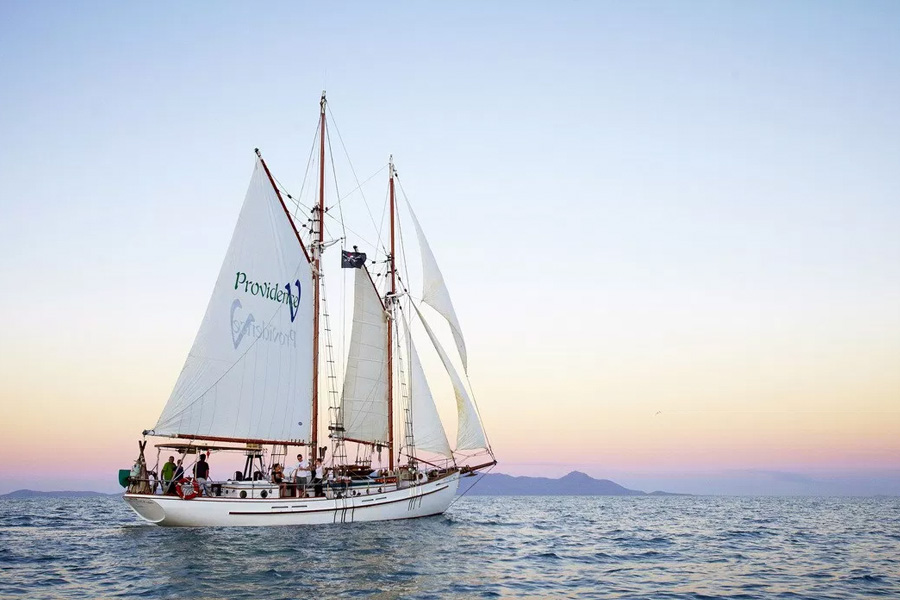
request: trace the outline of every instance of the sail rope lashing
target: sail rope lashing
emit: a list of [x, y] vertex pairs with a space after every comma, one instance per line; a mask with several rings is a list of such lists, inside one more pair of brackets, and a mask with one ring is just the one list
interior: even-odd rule
[[308, 222], [312, 209], [312, 208], [303, 203], [288, 192], [286, 188], [278, 179], [273, 176], [273, 178], [281, 191], [284, 197], [285, 197], [290, 201], [293, 206], [294, 210], [291, 215], [291, 219], [295, 224], [299, 223], [300, 228], [307, 228], [296, 214], [299, 212], [304, 221]]
[[457, 501], [466, 495], [489, 473], [493, 470], [496, 465], [490, 465], [482, 474], [481, 472], [475, 482], [472, 483], [467, 490], [452, 500], [450, 504], [448, 505], [448, 509], [454, 505]]
[[297, 221], [296, 211], [300, 210], [304, 211], [303, 217], [307, 218], [313, 207], [307, 205], [300, 200], [302, 197], [302, 189], [301, 191], [301, 195], [296, 198], [291, 194], [286, 186], [273, 174], [272, 177], [283, 196], [289, 199], [294, 206], [295, 211], [292, 215], [292, 220]]

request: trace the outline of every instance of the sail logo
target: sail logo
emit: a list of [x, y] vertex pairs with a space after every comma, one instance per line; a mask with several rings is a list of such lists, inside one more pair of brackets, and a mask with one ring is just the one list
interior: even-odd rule
[[291, 284], [286, 284], [285, 287], [287, 291], [288, 302], [290, 310], [290, 314], [291, 322], [295, 320], [297, 313], [299, 309], [299, 300], [301, 296], [301, 285], [299, 279], [294, 282], [297, 287], [297, 301], [296, 308], [292, 300], [293, 297], [291, 293]]
[[236, 316], [237, 311], [244, 307], [239, 299], [235, 298], [232, 303], [230, 314], [232, 342], [236, 351], [245, 337], [257, 339], [285, 346], [297, 347], [296, 338], [296, 332], [292, 330], [282, 331], [272, 324], [258, 323], [252, 313], [248, 314], [246, 318], [242, 320]]
[[278, 303], [287, 304], [290, 309], [290, 318], [293, 323], [298, 313], [302, 291], [300, 279], [294, 281], [297, 288], [296, 296], [292, 293], [291, 284], [289, 283], [282, 286], [267, 282], [258, 282], [250, 280], [245, 272], [236, 272], [234, 288], [236, 290], [243, 289], [244, 293], [262, 297]]

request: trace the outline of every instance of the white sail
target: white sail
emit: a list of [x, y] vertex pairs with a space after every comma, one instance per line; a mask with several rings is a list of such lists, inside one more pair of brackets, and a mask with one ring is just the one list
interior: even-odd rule
[[341, 403], [345, 437], [372, 442], [387, 442], [388, 432], [387, 405], [388, 401], [387, 365], [388, 359], [387, 337], [388, 321], [383, 304], [367, 271], [360, 267], [356, 272], [355, 281], [353, 322]]
[[247, 195], [199, 331], [173, 391], [153, 431], [157, 435], [185, 434], [241, 439], [280, 440], [308, 440], [310, 435], [313, 355], [313, 287], [312, 272], [292, 225], [261, 163], [257, 160]]
[[412, 417], [412, 427], [416, 450], [433, 452], [444, 456], [451, 457], [452, 453], [446, 434], [438, 413], [420, 360], [411, 336], [407, 327], [407, 340], [409, 348], [410, 376], [410, 401]]
[[460, 325], [444, 280], [435, 258], [422, 229], [409, 202], [406, 203], [416, 230], [421, 252], [423, 272], [423, 301], [431, 306], [447, 320], [449, 324], [460, 355], [464, 370], [467, 370], [467, 354], [465, 344]]
[[433, 331], [417, 307], [413, 305], [451, 380], [456, 399], [458, 418], [457, 445], [456, 450], [486, 449], [488, 446], [481, 422], [474, 405], [467, 392], [460, 377]]

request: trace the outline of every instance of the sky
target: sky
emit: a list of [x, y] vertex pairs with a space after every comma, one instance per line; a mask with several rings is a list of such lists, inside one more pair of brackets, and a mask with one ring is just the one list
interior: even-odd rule
[[[141, 430], [152, 427], [172, 389], [202, 317], [253, 167], [253, 149], [258, 147], [284, 186], [299, 190], [315, 130], [320, 92], [326, 88], [335, 124], [360, 179], [379, 173], [391, 153], [450, 287], [469, 350], [469, 375], [502, 473], [559, 476], [573, 469], [645, 489], [711, 493], [768, 493], [767, 473], [829, 479], [864, 477], [863, 491], [900, 493], [900, 144], [900, 6], [893, 2], [685, 3], [649, 2], [490, 3], [422, 4], [203, 3], [7, 2], [0, 4], [0, 315], [0, 493], [23, 487], [116, 490], [116, 471], [131, 466]], [[385, 186], [375, 181], [368, 200], [379, 205]], [[745, 473], [762, 482], [748, 489]]]

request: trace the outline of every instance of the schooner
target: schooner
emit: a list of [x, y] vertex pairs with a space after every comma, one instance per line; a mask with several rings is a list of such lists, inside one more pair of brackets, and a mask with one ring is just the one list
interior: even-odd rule
[[[389, 239], [380, 260], [371, 260], [347, 240], [349, 234], [326, 240], [326, 217], [335, 219], [326, 204], [326, 97], [322, 93], [316, 138], [318, 149], [316, 200], [302, 221], [294, 198], [276, 181], [258, 149], [250, 184], [200, 328], [172, 392], [154, 427], [144, 431], [133, 468], [119, 472], [125, 500], [142, 519], [163, 526], [238, 526], [316, 524], [413, 518], [444, 513], [456, 495], [460, 478], [497, 464], [468, 384], [468, 360], [462, 331], [439, 266], [408, 200], [403, 203], [416, 234], [422, 272], [422, 294], [414, 298], [398, 255], [400, 209], [396, 190], [398, 178], [392, 159], [388, 164]], [[325, 292], [326, 260], [338, 261], [338, 253], [327, 250], [341, 243], [340, 266], [353, 270], [352, 320], [341, 382], [337, 378]], [[456, 441], [451, 447], [411, 333], [419, 325], [444, 368], [455, 397], [458, 419]], [[207, 454], [235, 453], [244, 457], [244, 469], [199, 483], [191, 467]], [[297, 453], [322, 462], [321, 480], [295, 484], [282, 471]], [[449, 354], [423, 313], [423, 305], [445, 322], [456, 347]], [[177, 455], [182, 464], [174, 479], [162, 476], [160, 455]], [[148, 463], [149, 437], [158, 439], [156, 465]]]

